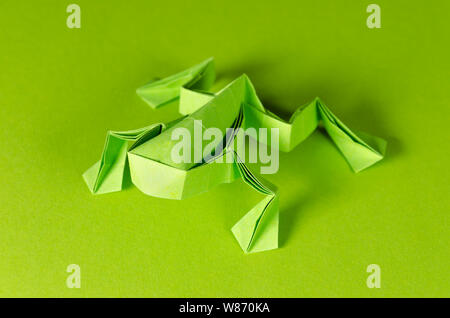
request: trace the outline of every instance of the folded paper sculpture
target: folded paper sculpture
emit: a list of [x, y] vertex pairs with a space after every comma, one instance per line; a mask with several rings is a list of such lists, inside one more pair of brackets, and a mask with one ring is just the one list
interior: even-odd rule
[[[83, 176], [91, 192], [97, 194], [121, 191], [125, 176], [130, 174], [132, 183], [145, 194], [157, 197], [179, 200], [206, 191], [222, 183], [229, 183], [238, 178], [242, 178], [251, 188], [264, 195], [264, 199], [259, 202], [236, 223], [231, 230], [244, 252], [249, 253], [278, 248], [279, 198], [277, 188], [267, 181], [251, 172], [244, 162], [230, 145], [234, 142], [235, 134], [228, 134], [210, 157], [202, 158], [201, 162], [185, 163], [173, 162], [171, 154], [172, 148], [178, 141], [172, 139], [172, 132], [179, 127], [193, 132], [200, 119], [203, 128], [215, 127], [224, 132], [229, 128], [279, 128], [279, 151], [289, 151], [309, 136], [321, 123], [353, 170], [357, 172], [369, 167], [383, 158], [387, 143], [382, 139], [364, 134], [356, 134], [348, 128], [317, 98], [310, 103], [297, 109], [288, 122], [265, 109], [258, 97], [252, 84], [246, 75], [242, 75], [217, 93], [207, 92], [215, 81], [215, 73], [213, 59], [209, 59], [182, 72], [154, 82], [137, 89], [137, 94], [148, 104], [155, 109], [179, 99], [179, 112], [184, 116], [168, 124], [159, 123], [131, 131], [108, 131], [101, 159], [84, 173]], [[233, 160], [223, 160], [224, 156], [231, 156]]]

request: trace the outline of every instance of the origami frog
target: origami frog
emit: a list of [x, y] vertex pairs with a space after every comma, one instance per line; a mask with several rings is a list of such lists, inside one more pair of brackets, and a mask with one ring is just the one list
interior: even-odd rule
[[[287, 122], [265, 109], [257, 95], [249, 78], [244, 74], [216, 93], [207, 92], [215, 81], [214, 63], [212, 58], [181, 72], [148, 84], [137, 89], [137, 94], [149, 105], [155, 109], [179, 99], [179, 111], [183, 116], [170, 123], [157, 123], [131, 131], [108, 131], [101, 159], [85, 172], [83, 176], [91, 192], [97, 194], [122, 190], [125, 173], [129, 174], [134, 185], [147, 195], [163, 198], [180, 200], [207, 191], [220, 184], [232, 182], [239, 177], [253, 189], [264, 195], [263, 199], [259, 202], [234, 225], [231, 230], [244, 252], [249, 253], [278, 248], [279, 195], [276, 187], [251, 171], [232, 146], [237, 134], [227, 134], [210, 155], [199, 162], [185, 163], [174, 162], [170, 153], [177, 141], [172, 138], [173, 131], [181, 127], [193, 132], [200, 120], [204, 128], [215, 127], [224, 132], [228, 128], [235, 130], [251, 128], [278, 128], [279, 136], [279, 150], [288, 152], [309, 136], [321, 123], [351, 167], [356, 173], [374, 164], [383, 158], [387, 143], [382, 139], [364, 134], [356, 134], [344, 125], [325, 105], [318, 97], [310, 103], [297, 109]], [[225, 156], [231, 156], [232, 160], [223, 160]]]

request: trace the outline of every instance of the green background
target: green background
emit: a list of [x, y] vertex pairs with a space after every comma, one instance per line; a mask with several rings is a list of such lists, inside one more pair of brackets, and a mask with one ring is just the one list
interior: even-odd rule
[[[88, 296], [205, 297], [333, 297], [450, 296], [449, 157], [448, 135], [449, 103], [449, 1], [375, 1], [381, 8], [382, 29], [367, 29], [366, 22], [368, 1], [114, 1], [0, 1], [0, 177], [0, 296], [84, 297]], [[134, 89], [154, 78], [169, 75], [201, 61], [214, 55], [219, 76], [224, 83], [247, 72], [267, 108], [284, 116], [317, 96], [349, 127], [388, 139], [386, 159], [365, 171], [355, 175], [327, 136], [318, 131], [290, 153], [281, 153], [279, 173], [265, 177], [279, 187], [281, 195], [280, 249], [245, 256], [230, 231], [231, 226], [259, 199], [242, 181], [217, 187], [212, 191], [180, 202], [150, 197], [131, 187], [122, 192], [96, 196], [91, 195], [80, 175], [100, 157], [107, 129], [126, 130], [177, 117], [176, 105], [155, 112], [139, 99]], [[73, 2], [81, 6], [81, 30], [66, 27], [66, 6]], [[73, 263], [81, 265], [81, 289], [66, 288], [66, 267]], [[366, 267], [373, 263], [381, 265], [381, 289], [368, 289]]]

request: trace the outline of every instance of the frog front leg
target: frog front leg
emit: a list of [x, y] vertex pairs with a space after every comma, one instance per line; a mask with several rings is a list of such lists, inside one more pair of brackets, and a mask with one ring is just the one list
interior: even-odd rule
[[88, 169], [83, 175], [83, 177], [90, 191], [94, 194], [100, 194], [121, 191], [123, 187], [126, 169], [129, 169], [127, 156], [127, 152], [142, 143], [158, 135], [164, 128], [163, 124], [158, 123], [150, 126], [128, 131], [108, 131], [105, 142], [104, 148], [102, 152], [101, 159]]

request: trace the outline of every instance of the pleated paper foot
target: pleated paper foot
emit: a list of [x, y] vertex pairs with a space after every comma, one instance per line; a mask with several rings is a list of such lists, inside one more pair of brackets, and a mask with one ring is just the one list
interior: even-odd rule
[[269, 195], [248, 212], [240, 221], [233, 226], [232, 231], [239, 244], [245, 253], [251, 253], [269, 250], [278, 248], [279, 211], [279, 199], [278, 195]]
[[110, 167], [108, 171], [101, 180], [99, 183], [99, 177], [101, 174], [101, 162], [99, 161], [90, 168], [83, 174], [83, 178], [92, 194], [101, 194], [120, 191], [122, 190], [124, 176], [124, 172], [126, 165], [126, 158], [119, 158], [115, 164]]

